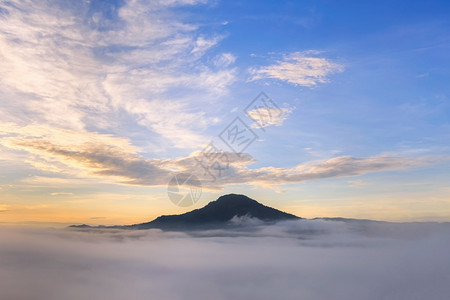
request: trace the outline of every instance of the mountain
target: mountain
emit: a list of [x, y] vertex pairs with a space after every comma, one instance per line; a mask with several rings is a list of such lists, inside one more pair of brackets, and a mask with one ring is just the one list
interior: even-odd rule
[[[244, 195], [234, 194], [229, 194], [220, 197], [216, 200], [211, 202], [202, 208], [178, 215], [163, 215], [150, 222], [143, 223], [125, 226], [111, 226], [112, 228], [135, 229], [148, 229], [152, 228], [169, 229], [196, 229], [222, 227], [235, 217], [241, 217], [246, 216], [256, 218], [265, 222], [275, 222], [285, 220], [293, 220], [301, 218], [264, 205]], [[72, 225], [71, 228], [89, 228], [89, 225]]]

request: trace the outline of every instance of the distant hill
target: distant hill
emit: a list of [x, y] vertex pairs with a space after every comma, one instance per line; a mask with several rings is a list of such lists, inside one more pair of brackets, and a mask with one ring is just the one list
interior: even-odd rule
[[[275, 222], [285, 220], [289, 220], [302, 219], [296, 216], [264, 205], [244, 195], [234, 194], [230, 194], [219, 197], [217, 200], [211, 202], [202, 208], [178, 215], [163, 215], [150, 222], [143, 223], [125, 226], [109, 226], [109, 228], [138, 229], [148, 229], [152, 228], [169, 229], [189, 229], [218, 227], [222, 227], [228, 223], [233, 217], [241, 217], [246, 216], [256, 218], [265, 222]], [[71, 228], [91, 228], [89, 225], [72, 225]]]

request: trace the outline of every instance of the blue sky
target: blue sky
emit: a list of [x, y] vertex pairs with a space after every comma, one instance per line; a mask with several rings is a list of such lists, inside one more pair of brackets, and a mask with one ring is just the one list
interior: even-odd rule
[[[226, 192], [242, 192], [270, 205], [307, 217], [330, 215], [396, 220], [450, 220], [450, 194], [449, 182], [450, 126], [449, 74], [450, 56], [450, 4], [444, 1], [348, 2], [318, 1], [82, 1], [28, 1], [0, 2], [0, 174], [1, 212], [5, 222], [52, 221], [61, 222], [123, 223], [142, 220], [165, 213], [186, 211], [168, 201], [166, 186], [172, 175], [178, 172], [194, 173], [203, 180], [203, 196], [192, 208], [201, 206]], [[241, 155], [236, 155], [217, 137], [238, 116], [259, 136]], [[276, 103], [281, 113], [263, 129], [257, 128], [243, 110], [262, 90]], [[210, 140], [230, 157], [226, 172], [213, 182], [196, 163]]]

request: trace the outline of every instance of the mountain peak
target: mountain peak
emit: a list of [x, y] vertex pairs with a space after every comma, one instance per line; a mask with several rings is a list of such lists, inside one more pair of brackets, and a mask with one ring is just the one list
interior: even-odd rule
[[168, 215], [161, 216], [151, 222], [133, 225], [131, 227], [140, 229], [151, 228], [169, 228], [188, 229], [193, 227], [216, 226], [226, 223], [234, 217], [249, 216], [268, 222], [274, 222], [284, 220], [300, 219], [298, 217], [264, 205], [244, 195], [238, 194], [228, 194], [220, 197], [216, 200], [209, 203], [202, 208], [178, 215]]
[[220, 196], [217, 200], [213, 201], [212, 201], [206, 206], [210, 205], [225, 206], [230, 206], [237, 207], [235, 206], [254, 205], [261, 204], [255, 200], [252, 199], [245, 195], [239, 194], [228, 194], [226, 195]]
[[214, 201], [232, 201], [236, 200], [241, 201], [248, 201], [257, 202], [257, 201], [252, 199], [247, 196], [242, 194], [237, 194], [231, 193], [229, 194], [224, 195], [220, 196], [217, 200]]

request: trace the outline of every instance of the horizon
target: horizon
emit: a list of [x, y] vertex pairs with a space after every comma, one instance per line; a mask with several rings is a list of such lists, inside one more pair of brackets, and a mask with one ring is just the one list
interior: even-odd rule
[[[163, 214], [178, 214], [202, 207], [220, 195], [232, 193], [244, 194], [268, 206], [306, 218], [337, 217], [400, 222], [450, 222], [450, 80], [449, 4], [444, 1], [413, 1], [338, 4], [321, 1], [249, 1], [245, 3], [199, 0], [155, 1], [33, 1], [14, 1], [0, 2], [0, 224], [86, 224], [121, 225], [145, 222]], [[197, 180], [180, 191], [176, 175], [189, 174]], [[183, 193], [191, 195], [183, 203], [179, 202]]]
[[[87, 223], [77, 223], [41, 222], [22, 222], [17, 224], [11, 223], [0, 223], [0, 225], [22, 225], [21, 228], [27, 228], [23, 226], [37, 225], [44, 228], [50, 226], [54, 228], [58, 228], [60, 226], [64, 228], [73, 225], [103, 226], [119, 225], [120, 226], [125, 225], [142, 224], [140, 223], [120, 224], [109, 224]], [[292, 214], [293, 215], [303, 220], [308, 220], [312, 221], [317, 220], [322, 220], [326, 221], [334, 219], [352, 220], [381, 222], [396, 223], [439, 223], [437, 224], [450, 223], [446, 221], [438, 222], [440, 221], [406, 221], [408, 222], [400, 221], [390, 221], [370, 219], [354, 218], [346, 218], [338, 216], [318, 216], [310, 218], [305, 218], [298, 215]], [[204, 206], [198, 208], [192, 209], [187, 208], [186, 211], [180, 213], [169, 215], [163, 213], [153, 219], [148, 219], [142, 223], [146, 223], [153, 221], [162, 216], [176, 216], [191, 212], [195, 210], [201, 209], [205, 207], [209, 204], [218, 201], [220, 198], [230, 196], [243, 196], [251, 200], [254, 200], [258, 203], [270, 208], [273, 208], [279, 211], [291, 214], [292, 213], [280, 210], [275, 207], [268, 206], [263, 203], [259, 202], [257, 199], [253, 199], [243, 194], [239, 194], [231, 193], [229, 194], [224, 194], [213, 200], [208, 201]], [[250, 214], [248, 217], [258, 219], [258, 218]]]

